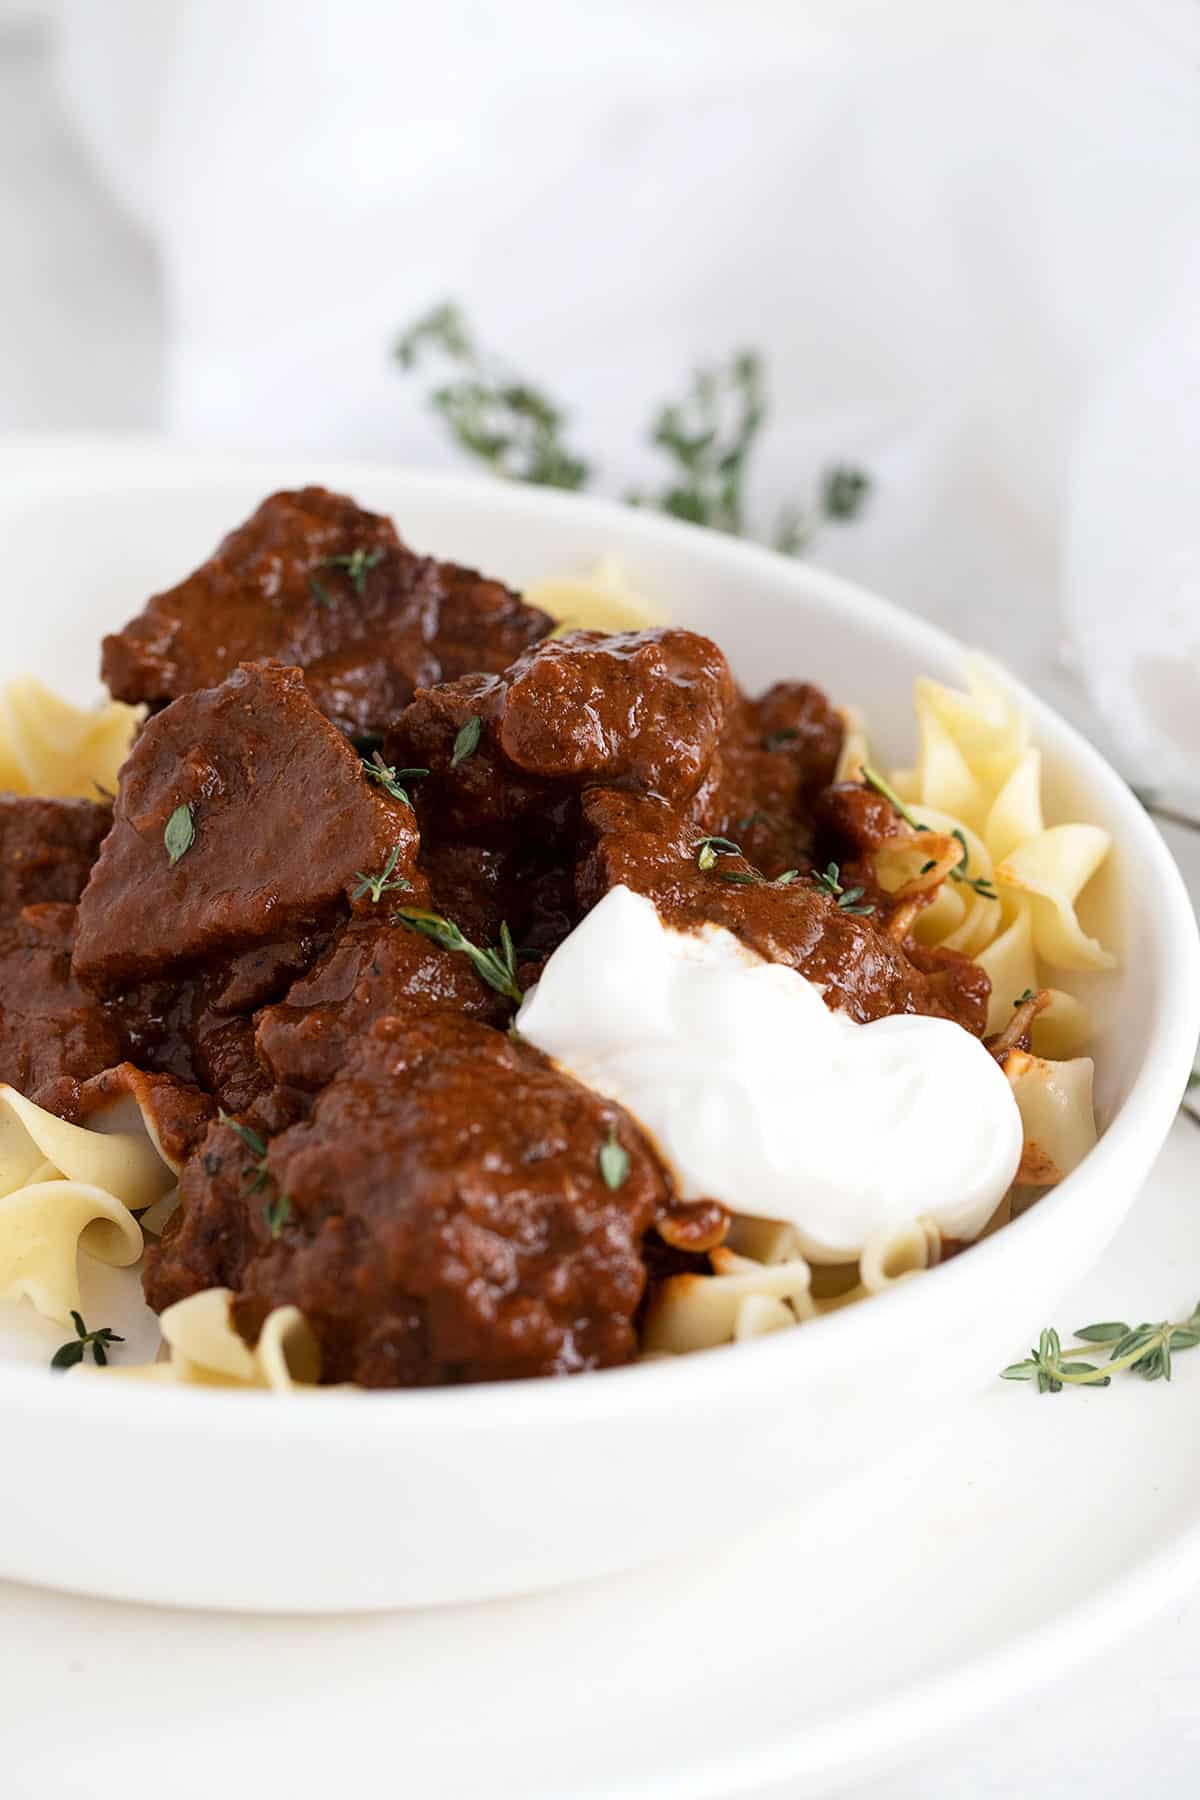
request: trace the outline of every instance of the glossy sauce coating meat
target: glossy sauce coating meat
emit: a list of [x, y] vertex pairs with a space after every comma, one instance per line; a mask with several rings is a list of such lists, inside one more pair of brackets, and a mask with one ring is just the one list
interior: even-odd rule
[[[148, 721], [121, 773], [113, 826], [81, 901], [75, 970], [82, 983], [103, 994], [306, 931], [349, 907], [361, 875], [382, 875], [389, 866], [393, 892], [415, 893], [416, 826], [411, 809], [366, 780], [359, 756], [314, 708], [298, 670], [247, 664], [217, 688], [191, 694]], [[192, 842], [173, 865], [165, 841], [166, 826], [181, 807], [190, 808]]]
[[290, 989], [285, 1002], [267, 1008], [259, 1015], [257, 1043], [260, 1061], [279, 1083], [316, 1093], [343, 1068], [351, 1048], [380, 1017], [426, 1010], [445, 1010], [505, 1028], [511, 1010], [504, 999], [478, 977], [468, 959], [439, 947], [401, 924], [371, 920], [355, 920], [311, 972]]
[[118, 1019], [76, 984], [71, 967], [78, 899], [111, 821], [110, 808], [84, 800], [35, 799], [0, 795], [0, 1080], [56, 1110], [70, 1101], [73, 1085], [101, 1072], [124, 1055], [124, 1036]]
[[111, 806], [80, 799], [46, 799], [0, 794], [0, 918], [8, 918], [26, 905], [43, 902], [77, 903], [112, 822]]
[[[708, 921], [724, 926], [764, 958], [791, 966], [824, 988], [826, 1003], [862, 1023], [899, 1012], [949, 1016], [978, 1034], [983, 1029], [975, 1001], [982, 975], [985, 1018], [988, 977], [971, 964], [972, 978], [961, 992], [952, 982], [931, 980], [903, 949], [867, 918], [842, 909], [833, 896], [802, 876], [783, 885], [763, 879], [741, 856], [723, 855], [708, 869], [699, 868], [697, 846], [701, 834], [655, 799], [594, 788], [584, 799], [585, 842], [578, 878], [580, 904], [586, 911], [610, 888], [622, 884], [651, 898], [663, 919], [681, 930], [696, 929]], [[950, 967], [967, 962], [944, 951]]]
[[[575, 1372], [629, 1360], [647, 1273], [688, 1266], [721, 1241], [729, 1215], [713, 1201], [681, 1205], [650, 1142], [630, 1118], [509, 1035], [515, 990], [535, 980], [542, 961], [612, 885], [649, 895], [670, 924], [725, 926], [762, 955], [821, 983], [827, 1004], [864, 1021], [904, 1011], [944, 1016], [979, 1034], [987, 1014], [988, 976], [951, 951], [922, 949], [878, 890], [864, 915], [838, 905], [812, 869], [835, 862], [873, 882], [872, 850], [903, 827], [880, 797], [857, 785], [834, 786], [844, 724], [818, 689], [780, 680], [758, 700], [738, 693], [722, 652], [707, 637], [678, 628], [546, 638], [551, 623], [499, 583], [412, 555], [388, 521], [320, 488], [274, 496], [181, 586], [153, 600], [105, 647], [105, 670], [115, 693], [157, 708], [136, 742], [108, 810], [83, 803], [0, 802], [0, 1074], [69, 1118], [87, 1120], [137, 1104], [182, 1165], [182, 1206], [147, 1263], [146, 1295], [157, 1308], [214, 1284], [234, 1289], [236, 1321], [252, 1343], [268, 1311], [294, 1303], [305, 1312], [322, 1344], [325, 1380], [401, 1386]], [[423, 935], [397, 915], [426, 908], [451, 945], [456, 930], [478, 951], [509, 943], [515, 975], [492, 986], [458, 940], [456, 949]], [[385, 764], [368, 773], [346, 734], [383, 737]], [[217, 1106], [268, 1141], [262, 1168]], [[183, 808], [188, 840], [173, 860], [164, 840]], [[704, 837], [728, 839], [700, 865]]]
[[813, 848], [813, 808], [817, 795], [834, 778], [844, 733], [842, 718], [820, 690], [808, 684], [779, 682], [757, 700], [742, 696], [731, 712], [699, 801], [705, 831], [737, 842], [755, 867], [772, 879], [790, 868], [806, 866]]
[[[475, 1021], [443, 1011], [380, 1021], [361, 1042], [349, 1066], [319, 1097], [312, 1118], [271, 1140], [267, 1161], [271, 1190], [289, 1196], [286, 1221], [273, 1239], [260, 1193], [248, 1192], [245, 1148], [229, 1129], [217, 1126], [185, 1173], [179, 1222], [148, 1261], [146, 1293], [156, 1308], [209, 1285], [231, 1285], [239, 1324], [251, 1342], [271, 1308], [288, 1301], [301, 1307], [320, 1339], [326, 1378], [372, 1386], [415, 1385], [574, 1372], [625, 1361], [635, 1352], [633, 1320], [645, 1279], [639, 1242], [669, 1193], [661, 1167], [625, 1114], [557, 1072], [536, 1053]], [[629, 1166], [618, 1186], [608, 1186], [599, 1154], [612, 1135], [626, 1152]]]
[[156, 707], [187, 693], [219, 684], [242, 661], [273, 659], [304, 668], [310, 693], [320, 710], [351, 736], [382, 735], [417, 688], [477, 670], [500, 670], [550, 629], [550, 621], [501, 584], [463, 568], [415, 555], [401, 543], [390, 520], [317, 486], [271, 496], [221, 544], [214, 556], [177, 587], [151, 599], [140, 616], [104, 642], [102, 675], [115, 697]]
[[57, 1110], [71, 1083], [84, 1081], [123, 1060], [126, 1042], [116, 1016], [76, 983], [71, 964], [76, 914], [74, 906], [44, 902], [25, 908], [0, 926], [0, 1078], [36, 1102]]

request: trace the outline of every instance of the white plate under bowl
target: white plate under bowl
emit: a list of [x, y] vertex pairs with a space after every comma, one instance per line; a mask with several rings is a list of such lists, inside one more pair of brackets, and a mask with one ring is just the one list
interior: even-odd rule
[[[832, 1550], [830, 1487], [972, 1402], [1116, 1230], [1169, 1127], [1194, 1047], [1200, 1010], [1200, 964], [1192, 915], [1175, 866], [1141, 808], [1089, 745], [1030, 695], [1024, 695], [1047, 758], [1049, 816], [1089, 817], [1111, 830], [1116, 849], [1096, 902], [1105, 930], [1122, 949], [1122, 973], [1095, 985], [1101, 1143], [1078, 1172], [1017, 1223], [933, 1274], [812, 1326], [727, 1350], [562, 1382], [525, 1382], [437, 1392], [275, 1397], [136, 1388], [91, 1376], [51, 1377], [44, 1367], [0, 1366], [6, 1476], [0, 1487], [0, 1574], [119, 1597], [247, 1609], [356, 1610], [468, 1600], [556, 1585], [634, 1566], [674, 1548], [721, 1544], [792, 1495], [812, 1496], [815, 1510], [802, 1553], [815, 1569]], [[28, 668], [79, 691], [88, 686], [98, 636], [195, 563], [270, 488], [318, 478], [392, 514], [415, 546], [479, 565], [518, 584], [619, 551], [633, 580], [671, 619], [712, 632], [750, 687], [793, 673], [866, 710], [885, 759], [911, 750], [910, 682], [920, 672], [955, 679], [962, 654], [950, 639], [846, 584], [758, 549], [641, 513], [510, 486], [364, 467], [249, 463], [113, 443], [0, 452], [0, 559], [8, 590], [0, 675]], [[79, 1469], [103, 1471], [106, 1524], [99, 1530], [79, 1502]]]

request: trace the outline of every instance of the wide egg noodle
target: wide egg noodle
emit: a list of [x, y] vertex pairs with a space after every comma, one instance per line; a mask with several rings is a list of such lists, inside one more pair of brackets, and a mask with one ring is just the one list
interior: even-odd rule
[[159, 1322], [169, 1354], [166, 1359], [150, 1365], [109, 1366], [106, 1375], [167, 1385], [262, 1389], [281, 1394], [318, 1385], [320, 1378], [320, 1355], [315, 1336], [300, 1310], [293, 1306], [278, 1307], [267, 1316], [255, 1347], [248, 1347], [236, 1329], [232, 1314], [232, 1292], [224, 1287], [201, 1291], [163, 1310]]
[[1083, 1057], [1057, 1062], [1015, 1050], [1006, 1057], [1005, 1070], [1022, 1117], [1026, 1144], [1017, 1178], [1017, 1186], [1045, 1187], [1057, 1184], [1074, 1170], [1097, 1141], [1092, 1095], [1094, 1066], [1091, 1058]]
[[95, 709], [76, 708], [31, 677], [22, 677], [0, 689], [0, 790], [16, 794], [58, 798], [84, 797], [95, 800], [100, 794], [115, 792], [119, 770], [125, 760], [142, 715], [142, 710], [112, 700]]
[[81, 1251], [113, 1266], [125, 1267], [137, 1261], [143, 1250], [143, 1233], [133, 1213], [157, 1203], [174, 1185], [175, 1173], [163, 1162], [145, 1134], [88, 1130], [72, 1125], [32, 1103], [9, 1086], [0, 1086], [0, 1299], [28, 1299], [42, 1316], [67, 1324], [80, 1305], [77, 1258]]
[[612, 556], [602, 559], [590, 575], [584, 577], [554, 576], [546, 578], [524, 591], [525, 603], [546, 613], [557, 622], [554, 638], [574, 629], [589, 629], [612, 633], [641, 630], [664, 624], [665, 620], [630, 585], [620, 560]]

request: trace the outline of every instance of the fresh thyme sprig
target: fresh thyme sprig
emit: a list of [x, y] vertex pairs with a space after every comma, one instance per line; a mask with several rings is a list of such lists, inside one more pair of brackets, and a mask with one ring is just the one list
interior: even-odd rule
[[278, 1239], [291, 1214], [291, 1199], [286, 1193], [280, 1192], [267, 1202], [264, 1208], [264, 1217], [272, 1239]]
[[517, 955], [507, 922], [500, 925], [498, 946], [484, 949], [467, 939], [456, 924], [440, 915], [420, 909], [399, 909], [392, 919], [425, 936], [442, 948], [468, 956], [479, 977], [495, 990], [517, 1004], [524, 998], [517, 979]]
[[270, 1179], [267, 1166], [268, 1147], [266, 1141], [256, 1130], [238, 1121], [222, 1109], [218, 1113], [218, 1120], [234, 1132], [251, 1155], [252, 1161], [245, 1165], [242, 1172], [249, 1193], [253, 1194], [261, 1190]]
[[67, 1342], [57, 1350], [51, 1360], [50, 1366], [52, 1370], [65, 1370], [78, 1365], [84, 1361], [86, 1353], [90, 1348], [95, 1363], [103, 1368], [108, 1362], [107, 1347], [125, 1341], [124, 1337], [105, 1327], [89, 1332], [81, 1315], [72, 1309], [70, 1314], [76, 1333], [76, 1338]]
[[[1121, 1321], [1099, 1323], [1076, 1329], [1072, 1335], [1082, 1341], [1078, 1347], [1063, 1350], [1059, 1333], [1051, 1327], [1042, 1331], [1028, 1358], [1001, 1371], [1002, 1379], [1036, 1382], [1038, 1393], [1058, 1392], [1065, 1386], [1108, 1386], [1113, 1375], [1127, 1369], [1147, 1380], [1172, 1379], [1172, 1353], [1200, 1346], [1200, 1302], [1186, 1320], [1178, 1322], [1143, 1323], [1134, 1328]], [[1110, 1355], [1106, 1365], [1071, 1360], [1088, 1354], [1092, 1345], [1106, 1346]]]
[[[632, 505], [650, 504], [669, 515], [733, 535], [746, 534], [746, 490], [753, 454], [767, 417], [766, 382], [762, 357], [753, 351], [740, 350], [723, 365], [696, 370], [684, 398], [664, 405], [651, 425], [651, 442], [674, 466], [668, 485], [650, 500], [638, 492], [627, 497]], [[796, 556], [808, 547], [820, 522], [847, 521], [857, 515], [870, 489], [870, 478], [861, 470], [837, 465], [824, 473], [814, 505], [790, 504], [780, 516], [773, 539], [775, 549]]]
[[[530, 483], [573, 489], [588, 485], [593, 470], [589, 462], [565, 446], [566, 413], [542, 391], [481, 349], [460, 308], [446, 301], [419, 318], [393, 345], [400, 368], [411, 373], [430, 356], [439, 357], [455, 377], [432, 390], [428, 399], [460, 447], [501, 474]], [[652, 447], [667, 459], [671, 469], [664, 486], [654, 494], [629, 493], [628, 502], [737, 536], [747, 532], [746, 491], [752, 457], [767, 416], [765, 369], [760, 355], [743, 349], [718, 366], [697, 370], [682, 398], [663, 405], [652, 420], [649, 436]], [[804, 553], [821, 524], [847, 522], [858, 516], [872, 488], [868, 474], [848, 464], [835, 464], [823, 472], [814, 501], [784, 508], [772, 540], [776, 548], [789, 556]]]
[[456, 733], [451, 756], [451, 769], [456, 768], [475, 754], [480, 741], [482, 722], [478, 715], [470, 715]]
[[697, 851], [697, 865], [703, 872], [715, 868], [719, 855], [742, 855], [741, 846], [729, 839], [719, 836], [705, 836], [698, 840], [695, 847]]
[[811, 878], [816, 886], [835, 899], [839, 908], [848, 914], [863, 915], [873, 914], [876, 910], [873, 904], [859, 905], [866, 890], [863, 886], [857, 885], [847, 889], [840, 884], [840, 865], [831, 861], [824, 872], [814, 872]]
[[757, 869], [751, 868], [743, 871], [718, 871], [717, 879], [729, 885], [784, 887], [792, 885], [799, 877], [799, 869], [788, 869], [770, 881]]
[[368, 779], [375, 782], [392, 797], [405, 804], [412, 805], [410, 796], [402, 783], [406, 780], [411, 781], [427, 776], [430, 771], [425, 768], [397, 768], [386, 763], [380, 752], [376, 748], [369, 757], [363, 757], [364, 772]]
[[385, 893], [411, 890], [411, 884], [405, 877], [394, 874], [399, 859], [401, 847], [398, 843], [392, 849], [381, 873], [375, 877], [356, 870], [357, 887], [352, 892], [352, 900], [356, 901], [369, 894], [373, 904], [379, 904]]
[[347, 574], [356, 597], [361, 599], [365, 591], [366, 576], [382, 559], [385, 550], [381, 547], [369, 552], [360, 547], [351, 552], [333, 555], [322, 560], [308, 576], [309, 590], [318, 603], [327, 607], [334, 605], [334, 597], [318, 578], [319, 572], [325, 569], [343, 569]]
[[[893, 788], [878, 771], [864, 763], [861, 772], [862, 784], [878, 792], [892, 807], [899, 817], [917, 833], [927, 833], [931, 828], [919, 821]], [[962, 854], [958, 863], [948, 871], [950, 879], [968, 886], [983, 899], [997, 901], [998, 897], [993, 884], [989, 878], [971, 876], [969, 872], [969, 848], [963, 831], [955, 826], [950, 833], [960, 843]], [[922, 865], [921, 874], [926, 873], [936, 865], [931, 861]]]
[[861, 770], [861, 778], [862, 784], [880, 794], [892, 807], [899, 817], [907, 823], [915, 832], [927, 832], [929, 827], [920, 822], [901, 799], [894, 789], [879, 772], [869, 765], [863, 764]]
[[433, 389], [429, 403], [441, 415], [455, 440], [465, 450], [487, 463], [496, 473], [533, 484], [572, 490], [584, 487], [591, 473], [589, 464], [565, 446], [566, 415], [546, 394], [492, 356], [481, 352], [460, 310], [450, 303], [442, 303], [414, 323], [394, 344], [394, 354], [402, 369], [412, 372], [429, 352], [440, 355], [444, 362], [462, 372], [456, 378]]
[[194, 811], [190, 802], [184, 802], [174, 808], [164, 829], [164, 843], [168, 856], [169, 867], [174, 868], [193, 845], [195, 838]]
[[958, 864], [949, 871], [951, 879], [968, 886], [982, 898], [993, 901], [998, 900], [998, 896], [990, 879], [969, 876], [969, 850], [963, 830], [955, 827], [950, 834], [962, 845], [962, 856]]

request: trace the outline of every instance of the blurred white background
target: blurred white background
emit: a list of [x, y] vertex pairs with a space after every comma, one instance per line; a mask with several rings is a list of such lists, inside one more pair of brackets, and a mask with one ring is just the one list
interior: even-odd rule
[[[449, 462], [458, 454], [389, 354], [396, 332], [441, 298], [459, 301], [486, 342], [563, 400], [612, 494], [648, 477], [645, 424], [696, 365], [751, 346], [767, 359], [773, 400], [753, 497], [763, 521], [837, 457], [864, 465], [876, 485], [861, 521], [823, 534], [812, 553], [1004, 656], [1089, 729], [1131, 777], [1194, 796], [1200, 770], [1200, 5], [1180, 0], [624, 0], [578, 9], [549, 0], [443, 0], [438, 8], [348, 0], [81, 0], [58, 7], [0, 0], [0, 432], [155, 429], [194, 441]], [[871, 1791], [889, 1800], [1025, 1793], [1106, 1800], [1194, 1771], [1200, 1745], [1184, 1643], [1195, 1605], [1132, 1645], [1120, 1671], [1070, 1680], [1014, 1733], [1011, 1720]]]
[[378, 0], [41, 0], [0, 5], [0, 233], [7, 329], [0, 344], [0, 429], [155, 426], [191, 440], [448, 462], [460, 455], [389, 353], [398, 330], [443, 297], [460, 303], [484, 340], [565, 404], [608, 492], [621, 493], [650, 473], [645, 429], [656, 406], [683, 391], [691, 368], [749, 346], [765, 356], [772, 404], [752, 491], [763, 527], [835, 457], [864, 465], [876, 480], [871, 502], [854, 528], [826, 531], [813, 553], [1009, 659], [1102, 740], [1134, 779], [1190, 789], [1200, 784], [1200, 571], [1192, 531], [1200, 497], [1200, 8], [1189, 0], [748, 0], [611, 0], [603, 7], [564, 9], [554, 0], [450, 0], [435, 9]]

